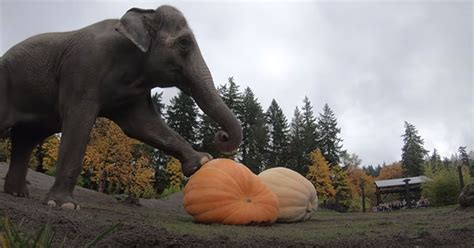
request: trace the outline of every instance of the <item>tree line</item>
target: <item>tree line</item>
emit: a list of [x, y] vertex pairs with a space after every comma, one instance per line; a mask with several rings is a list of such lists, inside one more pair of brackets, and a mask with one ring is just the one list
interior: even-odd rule
[[[242, 123], [243, 139], [240, 149], [234, 154], [220, 154], [213, 145], [214, 135], [220, 126], [199, 110], [192, 98], [181, 92], [172, 98], [169, 105], [164, 104], [162, 99], [163, 93], [155, 93], [152, 97], [156, 111], [163, 116], [169, 126], [185, 138], [197, 150], [207, 152], [216, 158], [229, 156], [244, 164], [257, 174], [263, 170], [274, 167], [286, 167], [298, 172], [307, 178], [314, 184], [323, 205], [341, 211], [359, 211], [361, 207], [361, 191], [364, 187], [367, 202], [373, 204], [375, 200], [374, 180], [397, 178], [404, 176], [416, 176], [428, 173], [432, 178], [437, 173], [451, 168], [461, 160], [468, 170], [470, 165], [474, 165], [467, 154], [465, 146], [459, 149], [460, 158], [445, 159], [441, 160], [435, 148], [431, 157], [423, 147], [423, 141], [413, 124], [405, 122], [405, 132], [402, 136], [404, 143], [401, 160], [388, 165], [369, 166], [363, 167], [361, 159], [356, 154], [347, 152], [343, 147], [336, 116], [328, 104], [324, 105], [320, 113], [316, 115], [308, 97], [304, 97], [301, 107], [297, 105], [289, 122], [275, 98], [265, 111], [250, 87], [242, 90], [231, 76], [227, 83], [219, 86], [218, 91], [223, 100]], [[180, 190], [186, 181], [182, 174], [179, 161], [147, 145], [127, 137], [117, 125], [107, 119], [99, 118], [93, 128], [84, 161], [84, 168], [79, 180], [79, 185], [102, 192], [118, 194], [124, 193], [139, 197], [153, 197], [157, 195], [166, 195]], [[60, 135], [53, 135], [35, 149], [30, 165], [35, 170], [53, 175], [60, 141]], [[9, 144], [8, 140], [0, 142], [0, 161], [8, 159]]]
[[[342, 140], [339, 136], [340, 132], [334, 113], [329, 106], [325, 105], [321, 114], [316, 118], [309, 97], [304, 97], [302, 107], [296, 107], [292, 121], [289, 123], [277, 101], [273, 100], [265, 112], [253, 92], [248, 86], [242, 92], [231, 76], [226, 84], [219, 86], [218, 90], [223, 100], [235, 114], [242, 124], [243, 138], [242, 144], [238, 152], [233, 156], [238, 160], [249, 167], [254, 173], [258, 173], [264, 169], [279, 166], [287, 167], [304, 174], [305, 168], [310, 162], [310, 152], [319, 149], [332, 166], [340, 163], [339, 158], [342, 152]], [[181, 92], [171, 100], [170, 106], [164, 106], [161, 101], [161, 94], [155, 94], [154, 99], [158, 111], [163, 114], [170, 127], [180, 134], [198, 150], [208, 152], [215, 157], [222, 157], [213, 146], [214, 133], [219, 129], [218, 125], [198, 109], [192, 98]]]

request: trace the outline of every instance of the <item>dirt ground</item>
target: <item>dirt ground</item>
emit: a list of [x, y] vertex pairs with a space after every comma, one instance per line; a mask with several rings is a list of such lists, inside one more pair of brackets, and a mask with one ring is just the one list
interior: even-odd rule
[[81, 204], [81, 210], [77, 211], [71, 210], [51, 209], [42, 203], [42, 199], [53, 182], [53, 178], [30, 170], [28, 175], [30, 198], [19, 198], [3, 193], [3, 181], [8, 165], [0, 163], [0, 217], [8, 216], [19, 229], [26, 233], [33, 233], [46, 223], [50, 223], [55, 231], [55, 246], [65, 243], [66, 247], [81, 247], [115, 224], [121, 223], [117, 230], [98, 243], [98, 247], [264, 247], [415, 247], [474, 247], [474, 209], [461, 209], [457, 206], [416, 210], [395, 211], [388, 213], [357, 213], [341, 214], [326, 210], [320, 210], [310, 221], [294, 224], [275, 224], [271, 226], [232, 226], [195, 224], [182, 208], [182, 195], [178, 193], [164, 199], [140, 200], [141, 206], [120, 203], [112, 196], [77, 187], [74, 194]]

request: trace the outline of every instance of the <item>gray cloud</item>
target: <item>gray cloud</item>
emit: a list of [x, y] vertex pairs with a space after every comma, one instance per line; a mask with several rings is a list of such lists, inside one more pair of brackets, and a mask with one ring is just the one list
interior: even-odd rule
[[[471, 129], [474, 125], [473, 78], [472, 2], [445, 3], [441, 2], [340, 3], [318, 2], [277, 3], [259, 2], [178, 2], [173, 4], [182, 10], [194, 31], [207, 62], [213, 74], [216, 84], [224, 84], [229, 76], [233, 75], [242, 88], [250, 85], [266, 110], [273, 97], [278, 101], [290, 120], [296, 105], [300, 105], [305, 94], [313, 103], [315, 112], [319, 112], [327, 102], [335, 112], [342, 130], [342, 136], [345, 149], [360, 155], [366, 165], [399, 160], [402, 144], [403, 122], [407, 121], [415, 125], [425, 141], [425, 148], [431, 150], [436, 147], [445, 157], [455, 152], [460, 145], [466, 145], [472, 150], [474, 146], [474, 135]], [[94, 1], [69, 3], [57, 1], [0, 2], [0, 55], [16, 43], [36, 33], [77, 29], [103, 19], [118, 18], [130, 7], [154, 8], [167, 2], [116, 2]], [[167, 99], [174, 94], [176, 90], [166, 90]]]

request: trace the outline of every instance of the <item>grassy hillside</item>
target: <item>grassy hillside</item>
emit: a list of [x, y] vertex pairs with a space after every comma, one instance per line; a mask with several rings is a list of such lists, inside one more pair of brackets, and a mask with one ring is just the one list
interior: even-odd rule
[[[118, 202], [111, 196], [79, 188], [75, 192], [76, 198], [82, 203], [80, 211], [69, 211], [57, 209], [50, 209], [41, 202], [53, 178], [30, 171], [29, 176], [31, 198], [19, 198], [0, 192], [0, 217], [8, 216], [16, 228], [23, 234], [34, 234], [48, 222], [54, 231], [53, 244], [54, 248], [64, 243], [67, 247], [83, 246], [114, 225], [120, 223], [119, 227], [111, 234], [99, 242], [98, 246], [132, 246], [145, 247], [149, 246], [200, 247], [233, 246], [260, 247], [314, 246], [335, 247], [359, 246], [366, 247], [406, 246], [432, 247], [437, 246], [460, 247], [474, 247], [474, 209], [461, 209], [456, 205], [446, 207], [376, 213], [349, 213], [343, 214], [323, 209], [319, 210], [312, 219], [306, 222], [290, 224], [275, 224], [271, 226], [232, 226], [196, 224], [184, 211], [182, 204], [182, 196], [179, 192], [165, 199], [153, 200], [141, 200], [142, 206], [128, 205]], [[3, 185], [3, 179], [6, 168], [0, 164], [0, 185]]]

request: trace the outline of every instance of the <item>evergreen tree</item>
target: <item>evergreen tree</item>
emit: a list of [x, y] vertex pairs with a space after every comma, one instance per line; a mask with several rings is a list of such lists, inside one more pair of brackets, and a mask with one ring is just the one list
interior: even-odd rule
[[318, 146], [321, 150], [326, 159], [328, 160], [331, 167], [336, 165], [340, 163], [340, 156], [342, 152], [342, 140], [339, 136], [341, 129], [337, 127], [337, 120], [333, 112], [327, 104], [324, 105], [323, 111], [318, 118], [317, 125], [319, 136], [317, 140], [318, 142]]
[[[214, 145], [214, 137], [215, 133], [219, 130], [219, 125], [213, 120], [204, 113], [199, 116], [199, 121], [198, 140], [200, 141], [199, 150], [210, 153], [214, 158], [221, 157], [221, 155]], [[218, 91], [223, 101], [236, 116], [242, 122], [243, 107], [242, 103], [243, 99], [239, 87], [235, 82], [233, 77], [229, 77], [228, 82], [225, 84], [218, 87]]]
[[[149, 154], [151, 167], [155, 170], [154, 177], [154, 184], [153, 186], [157, 194], [161, 194], [169, 185], [169, 176], [166, 170], [167, 164], [171, 157], [166, 154], [162, 151], [154, 148], [145, 144], [140, 148]], [[167, 106], [162, 102], [163, 96], [163, 92], [156, 92], [152, 97], [153, 104], [157, 113], [162, 116], [160, 117], [166, 120], [166, 112]]]
[[381, 166], [379, 165], [376, 167], [372, 166], [374, 165], [368, 165], [370, 166], [363, 167], [363, 169], [367, 175], [374, 177], [378, 177], [381, 169]]
[[437, 149], [435, 148], [433, 151], [432, 155], [428, 157], [427, 161], [427, 165], [431, 167], [433, 171], [437, 171], [443, 167], [443, 164], [440, 156], [438, 153]]
[[444, 167], [448, 167], [452, 165], [452, 161], [448, 158], [446, 157], [444, 157], [442, 162], [443, 166]]
[[220, 153], [219, 153], [214, 145], [214, 140], [215, 134], [219, 129], [218, 124], [214, 121], [208, 116], [205, 113], [200, 114], [198, 129], [198, 134], [199, 146], [198, 150], [209, 153], [210, 154], [215, 158], [216, 158], [220, 157]]
[[196, 133], [197, 133], [198, 120], [197, 119], [197, 107], [194, 101], [191, 97], [187, 95], [180, 91], [179, 94], [171, 99], [171, 105], [167, 109], [167, 122], [170, 128], [171, 128], [181, 135], [183, 138], [195, 147], [197, 146], [197, 141], [198, 137]]
[[465, 166], [469, 169], [471, 177], [472, 176], [474, 176], [474, 165], [471, 160], [466, 150], [468, 148], [465, 146], [460, 146], [458, 150], [458, 151], [460, 155], [460, 159], [461, 165]]
[[354, 153], [350, 154], [346, 151], [343, 151], [341, 154], [341, 161], [343, 170], [347, 171], [348, 170], [360, 167], [362, 162], [362, 161], [357, 154]]
[[266, 122], [268, 130], [270, 135], [269, 140], [269, 146], [268, 150], [266, 154], [266, 161], [267, 167], [273, 167], [280, 166], [287, 167], [289, 152], [289, 142], [288, 138], [289, 134], [289, 128], [287, 120], [282, 110], [276, 101], [273, 99], [269, 108], [266, 113]]
[[474, 177], [474, 151], [471, 150], [468, 156], [469, 157], [470, 165], [470, 174], [473, 179]]
[[403, 137], [404, 145], [402, 148], [402, 160], [403, 176], [418, 176], [423, 174], [423, 169], [424, 157], [427, 152], [423, 147], [424, 142], [422, 138], [418, 135], [418, 131], [416, 130], [415, 126], [405, 121], [405, 133], [401, 136]]
[[[302, 124], [304, 154], [304, 164], [306, 165], [310, 163], [310, 159], [309, 154], [314, 150], [318, 149], [317, 136], [318, 138], [316, 119], [314, 115], [313, 108], [309, 99], [306, 95], [303, 101], [302, 114], [303, 123]], [[324, 156], [324, 151], [323, 154]]]
[[305, 162], [304, 146], [303, 123], [303, 117], [300, 111], [297, 106], [294, 112], [294, 116], [290, 125], [290, 133], [289, 138], [290, 142], [290, 146], [289, 150], [290, 152], [288, 168], [296, 171], [303, 175], [307, 174], [305, 173], [305, 167], [309, 164]]
[[160, 114], [163, 114], [165, 107], [166, 106], [162, 103], [163, 93], [164, 92], [157, 93], [159, 92], [157, 92], [152, 95], [152, 101], [156, 111]]
[[242, 158], [241, 162], [250, 168], [255, 173], [259, 173], [265, 166], [262, 154], [265, 154], [268, 142], [268, 131], [265, 122], [265, 117], [261, 106], [251, 89], [247, 87], [244, 92], [242, 105], [243, 113], [241, 121], [242, 123], [243, 141], [241, 146], [242, 154]]
[[240, 91], [239, 87], [235, 82], [233, 77], [229, 77], [228, 79], [228, 83], [220, 86], [218, 89], [219, 94], [221, 95], [222, 99], [227, 106], [231, 109], [239, 120], [243, 119], [242, 118], [243, 112], [243, 96], [241, 92]]
[[[379, 163], [376, 168], [377, 175], [375, 176], [379, 176], [380, 174], [380, 172], [382, 168], [382, 165], [381, 167]], [[384, 164], [385, 166], [385, 161]]]
[[464, 166], [470, 167], [470, 164], [469, 157], [466, 150], [467, 147], [465, 146], [460, 146], [458, 150], [460, 158], [461, 164]]
[[335, 202], [334, 209], [339, 212], [347, 212], [351, 206], [352, 200], [352, 195], [351, 191], [349, 178], [346, 172], [338, 165], [334, 165], [331, 169], [333, 175], [333, 179], [332, 184], [336, 192], [335, 197]]

